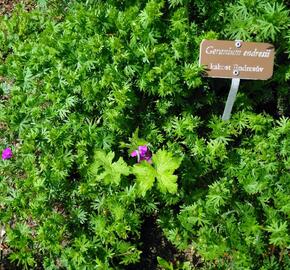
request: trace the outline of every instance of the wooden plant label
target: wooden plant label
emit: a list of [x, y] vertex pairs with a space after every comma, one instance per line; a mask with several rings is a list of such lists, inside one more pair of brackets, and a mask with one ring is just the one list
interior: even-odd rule
[[200, 65], [206, 66], [206, 72], [205, 76], [220, 78], [233, 78], [257, 80], [267, 80], [273, 75], [274, 55], [274, 46], [268, 43], [245, 42], [239, 41], [209, 40], [203, 40], [200, 46], [200, 58], [199, 56]]

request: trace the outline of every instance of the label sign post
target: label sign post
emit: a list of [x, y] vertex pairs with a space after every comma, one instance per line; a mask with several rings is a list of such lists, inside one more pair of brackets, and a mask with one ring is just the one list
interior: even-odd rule
[[238, 40], [234, 41], [214, 40], [203, 40], [200, 46], [200, 51], [199, 64], [205, 67], [205, 76], [216, 78], [231, 78], [232, 80], [230, 91], [228, 97], [222, 118], [224, 120], [228, 120], [230, 117], [232, 108], [235, 100], [239, 85], [240, 79], [261, 80], [267, 80], [273, 75], [274, 55], [274, 46], [268, 43], [244, 42]]

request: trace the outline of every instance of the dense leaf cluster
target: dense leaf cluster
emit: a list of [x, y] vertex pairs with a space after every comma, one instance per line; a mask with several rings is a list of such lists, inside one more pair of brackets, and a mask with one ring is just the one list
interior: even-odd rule
[[[70, 3], [38, 1], [39, 6], [28, 12], [20, 5], [11, 15], [0, 18], [0, 148], [12, 147], [13, 158], [0, 162], [0, 240], [1, 254], [25, 269], [40, 267], [47, 269], [151, 269], [139, 263], [143, 255], [144, 223], [148, 217], [154, 217], [157, 226], [164, 232], [162, 238], [174, 245], [174, 256], [170, 258], [165, 254], [157, 254], [150, 267], [160, 266], [164, 269], [282, 269], [290, 268], [289, 252], [290, 242], [290, 158], [289, 83], [290, 73], [289, 56], [290, 46], [289, 7], [285, 1], [243, 0], [237, 1], [223, 0], [201, 1], [181, 0], [122, 0], [94, 1], [70, 1]], [[264, 82], [243, 82], [235, 104], [233, 116], [230, 121], [224, 122], [220, 120], [230, 81], [218, 79], [205, 79], [198, 64], [199, 44], [204, 39], [237, 39], [272, 42], [276, 48], [274, 78]], [[145, 143], [153, 153], [152, 164], [145, 161], [138, 163], [129, 154]]]

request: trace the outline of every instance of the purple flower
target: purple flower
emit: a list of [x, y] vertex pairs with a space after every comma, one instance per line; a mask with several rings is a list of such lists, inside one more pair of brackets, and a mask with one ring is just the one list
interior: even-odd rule
[[12, 150], [9, 148], [7, 148], [3, 150], [2, 154], [2, 158], [3, 160], [12, 158], [13, 154], [12, 155]]
[[151, 157], [152, 159], [152, 154], [151, 152], [145, 144], [144, 146], [140, 146], [139, 145], [138, 150], [134, 150], [131, 154], [132, 157], [136, 157], [137, 155], [137, 159], [138, 163], [143, 160], [145, 160], [150, 163], [152, 163]]
[[145, 156], [148, 150], [147, 146], [145, 145], [143, 146], [139, 146], [138, 148], [140, 155], [140, 157]]

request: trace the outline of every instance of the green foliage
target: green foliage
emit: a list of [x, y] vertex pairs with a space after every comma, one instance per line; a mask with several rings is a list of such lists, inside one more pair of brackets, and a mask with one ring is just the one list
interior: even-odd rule
[[112, 152], [108, 153], [107, 155], [102, 151], [97, 151], [95, 154], [94, 161], [92, 165], [91, 166], [91, 171], [92, 177], [96, 178], [96, 182], [99, 181], [103, 181], [104, 183], [108, 185], [110, 184], [114, 184], [118, 185], [120, 183], [121, 179], [121, 175], [125, 175], [125, 176], [129, 174], [129, 170], [126, 164], [122, 158], [121, 158], [116, 162], [111, 163], [114, 157], [114, 153]]
[[284, 4], [277, 1], [271, 1], [257, 0], [251, 1], [245, 0], [241, 0], [237, 3], [233, 4], [228, 8], [228, 12], [232, 15], [228, 25], [225, 31], [229, 33], [229, 37], [235, 39], [249, 40], [249, 39], [253, 38], [258, 41], [262, 41], [267, 40], [272, 42], [276, 40], [282, 32], [289, 28], [290, 24], [289, 19], [289, 11]]
[[153, 160], [154, 164], [156, 164], [156, 175], [159, 189], [163, 192], [167, 191], [171, 193], [176, 193], [177, 191], [177, 177], [176, 175], [172, 175], [175, 170], [179, 167], [181, 160], [172, 157], [172, 154], [165, 151], [160, 150], [154, 155]]
[[145, 196], [146, 192], [151, 189], [153, 185], [155, 180], [156, 172], [154, 168], [145, 161], [142, 161], [141, 164], [138, 164], [134, 166], [132, 171], [136, 177], [136, 181], [138, 185], [138, 189], [140, 193], [143, 196]]
[[[289, 29], [289, 5], [287, 1], [245, 1], [138, 0], [124, 1], [46, 1], [40, 0], [34, 10], [28, 11], [19, 5], [12, 14], [0, 17], [0, 149], [11, 147], [14, 158], [0, 161], [0, 246], [7, 259], [25, 269], [124, 269], [145, 269], [143, 257], [148, 255], [144, 246], [148, 233], [144, 225], [149, 217], [157, 221], [150, 229], [154, 234], [154, 225], [163, 231], [159, 246], [168, 241], [174, 246], [172, 259], [168, 254], [155, 254], [154, 266], [166, 269], [289, 269], [290, 166], [289, 71], [290, 34]], [[269, 81], [242, 82], [231, 119], [225, 122], [220, 119], [229, 87], [228, 80], [205, 79], [198, 64], [199, 44], [204, 39], [237, 39], [272, 42], [276, 50], [274, 77]], [[145, 161], [138, 162], [129, 155], [141, 145], [147, 145], [152, 152], [152, 164]]]
[[136, 175], [136, 180], [138, 184], [138, 188], [141, 194], [145, 196], [146, 191], [152, 188], [155, 178], [157, 179], [157, 184], [160, 191], [164, 193], [168, 192], [173, 194], [177, 192], [177, 176], [172, 174], [180, 165], [181, 160], [172, 156], [172, 154], [163, 150], [158, 150], [156, 154], [153, 157], [153, 161], [154, 169], [147, 161], [143, 161], [139, 164], [134, 165], [132, 172]]

